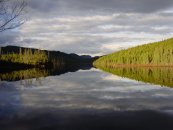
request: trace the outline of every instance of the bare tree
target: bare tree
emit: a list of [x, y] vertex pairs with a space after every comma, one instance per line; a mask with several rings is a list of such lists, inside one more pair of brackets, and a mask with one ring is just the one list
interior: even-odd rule
[[13, 29], [20, 26], [21, 25], [25, 22], [25, 18], [23, 16], [26, 5], [26, 1], [24, 0], [0, 0], [0, 32], [2, 32], [9, 29]]

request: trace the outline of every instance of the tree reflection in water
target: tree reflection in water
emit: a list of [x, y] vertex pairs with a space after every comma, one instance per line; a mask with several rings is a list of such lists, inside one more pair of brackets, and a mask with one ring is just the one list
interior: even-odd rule
[[173, 87], [173, 68], [171, 67], [115, 67], [107, 66], [101, 67], [100, 65], [99, 69], [100, 69], [107, 72], [123, 77], [136, 80], [138, 81], [142, 81], [142, 82], [154, 84], [163, 86], [172, 87]]
[[59, 75], [69, 72], [75, 72], [81, 69], [86, 70], [90, 69], [92, 68], [91, 64], [82, 64], [77, 65], [73, 66], [75, 65], [68, 66], [70, 65], [60, 65], [50, 69], [43, 69], [35, 68], [23, 70], [18, 70], [9, 72], [8, 70], [4, 70], [0, 72], [0, 80], [3, 81], [14, 81], [25, 80], [24, 82], [29, 85], [30, 84], [32, 84], [32, 79], [36, 79], [37, 81], [41, 83], [41, 78], [47, 77], [48, 76], [52, 76]]

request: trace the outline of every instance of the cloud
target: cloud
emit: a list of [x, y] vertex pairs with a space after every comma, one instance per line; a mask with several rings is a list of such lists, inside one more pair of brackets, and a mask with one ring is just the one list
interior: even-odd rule
[[173, 0], [163, 0], [165, 1], [157, 0], [107, 0], [109, 1], [101, 0], [30, 0], [28, 4], [28, 12], [29, 18], [28, 22], [16, 30], [12, 31], [4, 32], [0, 37], [0, 44], [3, 45], [11, 44], [44, 49], [55, 50], [59, 50], [68, 53], [88, 54], [95, 55], [99, 55], [106, 54], [122, 49], [137, 45], [160, 40], [173, 36], [173, 16]]
[[171, 0], [127, 0], [106, 0], [108, 1], [102, 0], [48, 0], [30, 0], [30, 8], [43, 12], [51, 12], [55, 11], [62, 13], [70, 14], [73, 13], [77, 14], [81, 13], [85, 13], [89, 14], [91, 12], [103, 12], [101, 13], [108, 12], [130, 12], [145, 13], [149, 13], [158, 11], [170, 8], [172, 7], [173, 1]]
[[20, 37], [20, 33], [17, 31], [10, 31], [12, 30], [5, 32], [1, 32], [0, 39], [0, 46], [3, 46], [16, 44], [18, 43], [16, 41], [20, 40], [18, 38]]

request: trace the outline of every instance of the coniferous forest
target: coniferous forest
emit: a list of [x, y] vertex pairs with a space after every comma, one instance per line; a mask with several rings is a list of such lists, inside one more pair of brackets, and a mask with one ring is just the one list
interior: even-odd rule
[[2, 51], [1, 49], [1, 51], [0, 60], [8, 62], [16, 63], [20, 63], [30, 65], [38, 65], [42, 63], [44, 64], [44, 63], [48, 62], [48, 58], [45, 52], [45, 51], [36, 50], [32, 51], [31, 49], [24, 49], [24, 51], [22, 51], [21, 47], [20, 49], [20, 53], [16, 53], [14, 52], [8, 53], [8, 52], [4, 54]]
[[39, 49], [28, 48], [13, 46], [8, 46], [6, 47], [1, 47], [0, 50], [0, 68], [8, 68], [8, 69], [12, 68], [16, 70], [16, 69], [27, 68], [35, 67], [42, 68], [50, 68], [54, 67], [55, 68], [64, 65], [68, 66], [76, 64], [76, 65], [83, 64], [92, 64], [92, 61], [96, 58], [92, 58], [91, 56], [84, 55], [80, 56], [75, 54], [67, 54], [62, 52], [56, 51], [39, 50]]
[[150, 66], [172, 66], [173, 64], [173, 38], [165, 40], [159, 42], [155, 42], [150, 44], [146, 44], [124, 50], [119, 51], [102, 57], [95, 61], [94, 64], [96, 66], [112, 66], [131, 65], [139, 65]]

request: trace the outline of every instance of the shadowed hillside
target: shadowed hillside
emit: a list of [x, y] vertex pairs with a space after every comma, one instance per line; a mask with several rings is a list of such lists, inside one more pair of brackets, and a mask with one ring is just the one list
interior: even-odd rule
[[8, 69], [10, 68], [15, 70], [17, 68], [25, 69], [27, 67], [34, 67], [49, 68], [56, 67], [64, 65], [84, 64], [92, 64], [92, 63], [95, 58], [92, 57], [87, 55], [80, 56], [76, 54], [67, 54], [62, 52], [56, 51], [52, 51], [42, 50], [30, 48], [26, 48], [14, 46], [9, 46], [5, 47], [1, 47], [0, 50], [0, 67], [1, 69], [8, 68]]

